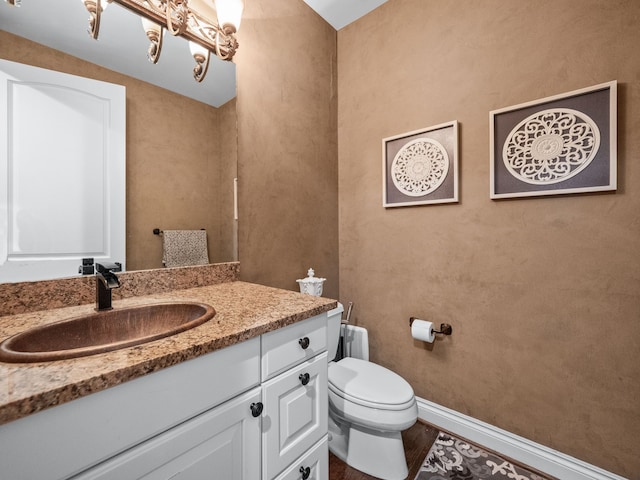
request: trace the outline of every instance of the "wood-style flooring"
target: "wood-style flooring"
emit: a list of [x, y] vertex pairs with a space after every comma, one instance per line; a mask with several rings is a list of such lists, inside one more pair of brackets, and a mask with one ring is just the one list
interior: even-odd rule
[[[402, 432], [403, 444], [409, 472], [407, 480], [414, 480], [427, 454], [438, 436], [440, 429], [422, 421], [418, 420], [416, 424], [406, 431]], [[377, 478], [366, 474], [352, 468], [347, 465], [331, 453], [329, 453], [329, 480], [378, 480]], [[503, 456], [499, 453], [493, 452], [495, 454], [522, 468], [528, 469], [542, 478], [550, 480], [558, 480], [556, 478], [538, 471], [535, 469]], [[476, 445], [485, 450], [492, 452], [485, 447]]]
[[[430, 425], [418, 421], [415, 425], [402, 433], [404, 448], [409, 471], [408, 479], [413, 480], [417, 474], [422, 463], [432, 445], [438, 436], [439, 430]], [[329, 456], [329, 480], [377, 480], [377, 478], [363, 473], [350, 467], [330, 453]]]

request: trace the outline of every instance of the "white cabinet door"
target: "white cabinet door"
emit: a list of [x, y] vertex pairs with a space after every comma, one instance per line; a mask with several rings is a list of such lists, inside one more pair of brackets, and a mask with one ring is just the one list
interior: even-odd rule
[[326, 435], [328, 410], [327, 373], [327, 352], [295, 367], [275, 378], [263, 384], [263, 401], [264, 405], [262, 443], [263, 469], [263, 480], [271, 480]]
[[252, 390], [188, 421], [74, 478], [76, 480], [117, 480], [130, 479], [165, 480], [259, 480], [261, 471], [260, 460], [260, 443], [261, 419], [252, 415], [251, 404], [261, 402], [260, 387]]

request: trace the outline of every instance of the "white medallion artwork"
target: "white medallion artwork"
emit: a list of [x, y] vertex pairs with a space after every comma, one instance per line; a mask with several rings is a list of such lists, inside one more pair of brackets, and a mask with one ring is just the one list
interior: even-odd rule
[[595, 157], [600, 145], [600, 132], [595, 122], [585, 113], [565, 108], [556, 108], [538, 112], [522, 120], [509, 134], [504, 144], [503, 153], [503, 161], [506, 167], [513, 176], [526, 183], [539, 185], [554, 184], [568, 179], [576, 175], [587, 167]]
[[435, 140], [427, 138], [418, 138], [404, 145], [396, 155], [391, 166], [391, 174], [394, 186], [403, 194], [414, 197], [423, 196], [438, 189], [445, 179], [449, 170], [450, 162], [447, 152], [443, 145]]

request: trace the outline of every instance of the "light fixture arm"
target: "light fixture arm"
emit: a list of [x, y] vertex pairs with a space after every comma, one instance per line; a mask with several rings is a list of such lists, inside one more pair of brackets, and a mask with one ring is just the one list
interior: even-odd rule
[[90, 14], [89, 21], [89, 27], [88, 32], [90, 36], [94, 39], [98, 38], [100, 26], [101, 14], [103, 10], [101, 0], [83, 0], [85, 7]]
[[208, 70], [209, 63], [210, 59], [210, 51], [206, 49], [206, 54], [197, 53], [193, 55], [196, 65], [193, 70], [193, 74], [195, 81], [202, 82]]
[[[188, 25], [189, 9], [187, 4], [187, 0], [170, 0], [163, 4], [165, 8], [166, 22], [167, 29], [169, 33], [175, 36], [183, 35], [186, 30]], [[152, 6], [154, 2], [147, 2]]]
[[238, 46], [235, 36], [229, 36], [225, 34], [219, 29], [215, 37], [215, 51], [217, 56], [223, 60], [231, 60]]
[[152, 30], [147, 30], [146, 33], [148, 38], [150, 42], [147, 53], [147, 57], [151, 63], [155, 64], [158, 62], [161, 52], [163, 43], [164, 29], [165, 28], [161, 27], [159, 32]]

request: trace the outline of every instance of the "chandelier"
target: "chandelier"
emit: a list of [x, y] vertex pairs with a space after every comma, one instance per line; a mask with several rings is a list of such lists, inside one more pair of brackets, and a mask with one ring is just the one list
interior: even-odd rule
[[[109, 4], [115, 3], [133, 12], [141, 17], [143, 28], [150, 43], [146, 54], [150, 62], [157, 63], [160, 57], [165, 32], [175, 36], [180, 36], [188, 40], [191, 53], [196, 63], [193, 72], [194, 79], [200, 83], [207, 73], [211, 52], [222, 60], [231, 61], [238, 47], [236, 36], [244, 6], [244, 0], [80, 0], [89, 13], [89, 34], [94, 40], [98, 38], [102, 15]], [[5, 0], [8, 4], [20, 6], [21, 0]]]

